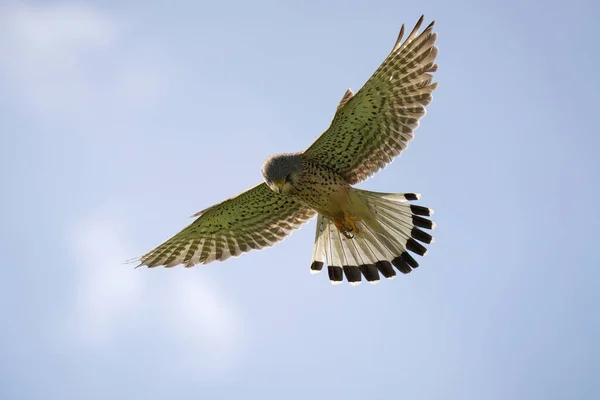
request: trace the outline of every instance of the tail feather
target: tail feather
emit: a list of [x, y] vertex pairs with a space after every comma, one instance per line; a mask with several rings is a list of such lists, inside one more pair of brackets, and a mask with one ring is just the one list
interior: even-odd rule
[[405, 275], [420, 265], [409, 252], [422, 256], [426, 255], [427, 250], [423, 244], [434, 243], [433, 237], [422, 229], [435, 229], [435, 223], [423, 217], [433, 215], [433, 211], [429, 208], [407, 202], [419, 199], [419, 195], [414, 193], [378, 193], [354, 189], [374, 216], [374, 221], [362, 220], [356, 223], [359, 230], [351, 240], [339, 232], [334, 223], [323, 215], [319, 214], [311, 265], [311, 273], [319, 273], [327, 264], [328, 275], [333, 285], [342, 283], [344, 276], [351, 285], [359, 284], [363, 276], [369, 283], [378, 283], [381, 275], [392, 280], [396, 275], [394, 268]]

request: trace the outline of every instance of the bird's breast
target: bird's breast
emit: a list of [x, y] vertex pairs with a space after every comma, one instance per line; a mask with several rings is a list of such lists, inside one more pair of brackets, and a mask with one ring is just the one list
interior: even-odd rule
[[305, 205], [312, 208], [325, 216], [332, 217], [344, 210], [349, 201], [349, 192], [350, 186], [340, 175], [326, 167], [319, 166], [318, 164], [308, 163], [303, 166], [303, 171], [299, 176], [293, 186], [293, 190], [288, 193]]

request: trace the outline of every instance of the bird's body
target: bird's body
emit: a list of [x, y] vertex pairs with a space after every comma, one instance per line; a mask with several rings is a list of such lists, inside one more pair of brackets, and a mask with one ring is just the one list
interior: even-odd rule
[[[304, 205], [330, 218], [334, 218], [346, 208], [349, 206], [351, 186], [337, 173], [325, 165], [322, 165], [301, 154], [296, 154], [292, 156], [300, 157], [301, 163], [301, 167], [300, 171], [292, 180], [289, 184], [282, 187], [282, 194], [289, 196]], [[289, 154], [271, 156], [270, 161], [275, 157], [289, 157]]]
[[351, 284], [359, 284], [362, 275], [371, 283], [379, 282], [379, 273], [388, 279], [396, 276], [393, 266], [402, 273], [408, 273], [419, 265], [409, 252], [425, 256], [426, 250], [422, 243], [432, 243], [433, 238], [420, 228], [431, 229], [436, 225], [424, 217], [433, 214], [429, 208], [407, 203], [420, 197], [415, 193], [378, 193], [357, 189], [352, 186], [367, 178], [389, 163], [407, 147], [437, 84], [432, 82], [431, 72], [437, 71], [435, 42], [437, 35], [432, 32], [433, 23], [419, 33], [423, 17], [402, 43], [404, 25], [390, 54], [359, 92], [346, 91], [339, 104], [330, 127], [304, 152], [278, 154], [267, 158], [261, 170], [265, 181], [238, 195], [197, 213], [195, 221], [176, 235], [140, 258], [141, 265], [170, 267], [181, 264], [188, 267], [217, 260], [222, 261], [250, 250], [269, 246], [289, 235], [292, 230], [317, 215], [317, 229], [310, 272], [319, 272], [326, 263], [331, 283], [340, 283], [344, 275]]
[[288, 185], [283, 185], [282, 194], [289, 196], [305, 206], [314, 210], [335, 223], [343, 234], [350, 236], [350, 232], [356, 232], [356, 226], [351, 226], [355, 220], [375, 221], [374, 216], [365, 203], [343, 177], [326, 165], [322, 165], [317, 161], [312, 160], [307, 156], [300, 154], [291, 155], [285, 154], [272, 156], [267, 163], [275, 157], [288, 157], [292, 156], [299, 157], [301, 161], [301, 170], [291, 181]]

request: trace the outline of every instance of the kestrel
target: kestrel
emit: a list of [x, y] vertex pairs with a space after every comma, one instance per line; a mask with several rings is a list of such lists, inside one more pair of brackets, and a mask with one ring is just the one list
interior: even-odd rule
[[432, 230], [436, 225], [426, 217], [434, 214], [431, 209], [407, 202], [420, 199], [416, 193], [380, 193], [357, 189], [354, 185], [366, 179], [388, 164], [406, 148], [426, 111], [437, 83], [432, 83], [432, 73], [437, 70], [436, 57], [439, 51], [435, 45], [437, 34], [432, 32], [434, 21], [419, 33], [423, 20], [423, 15], [403, 43], [404, 24], [390, 53], [373, 75], [355, 95], [349, 88], [341, 99], [330, 126], [303, 152], [272, 155], [264, 163], [262, 169], [264, 181], [242, 193], [195, 214], [196, 220], [181, 231], [136, 260], [149, 267], [182, 265], [186, 267], [224, 260], [251, 250], [271, 246], [317, 215], [316, 235], [310, 269], [310, 273], [319, 273], [326, 264], [332, 284], [342, 283], [344, 277], [352, 285], [360, 283], [362, 275], [370, 283], [377, 283], [382, 275], [386, 278], [394, 278], [397, 270], [405, 274], [419, 266], [411, 253], [424, 256], [427, 251], [423, 244], [433, 243], [433, 237], [422, 229]]

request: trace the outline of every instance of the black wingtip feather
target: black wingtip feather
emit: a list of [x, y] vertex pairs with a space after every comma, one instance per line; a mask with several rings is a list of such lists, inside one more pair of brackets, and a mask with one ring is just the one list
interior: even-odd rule
[[342, 268], [338, 266], [328, 266], [328, 271], [329, 279], [334, 282], [341, 282], [343, 279], [343, 275]]
[[426, 254], [427, 250], [425, 247], [412, 238], [407, 239], [406, 248], [407, 249], [421, 256], [423, 256]]
[[413, 269], [414, 269], [418, 268], [419, 264], [408, 252], [404, 252], [399, 256]]
[[422, 217], [415, 215], [412, 216], [412, 221], [415, 226], [422, 228], [429, 229], [433, 229], [434, 225], [432, 221]]
[[429, 216], [431, 215], [431, 211], [429, 208], [417, 205], [410, 205], [411, 212], [416, 215], [423, 216]]
[[417, 194], [413, 193], [405, 193], [404, 196], [406, 200], [411, 201], [418, 200], [418, 198]]
[[386, 278], [391, 278], [397, 275], [392, 265], [389, 261], [377, 261], [375, 265], [376, 267], [382, 275]]
[[431, 235], [423, 231], [416, 227], [413, 227], [412, 231], [411, 229], [411, 237], [423, 243], [429, 244], [432, 242], [433, 238]]
[[343, 266], [343, 271], [345, 275], [348, 282], [353, 283], [360, 282], [361, 280], [361, 275], [362, 277], [360, 270], [357, 266], [351, 266], [345, 265], [347, 266]]
[[314, 271], [321, 271], [324, 265], [324, 263], [319, 261], [313, 261], [313, 262], [310, 267], [311, 270]]
[[371, 282], [375, 282], [380, 280], [379, 274], [378, 270], [374, 264], [363, 264], [365, 265], [360, 265], [359, 268], [362, 273], [367, 281]]
[[400, 256], [398, 256], [392, 260], [392, 263], [401, 273], [406, 274], [410, 273], [412, 270], [411, 268], [405, 260]]

